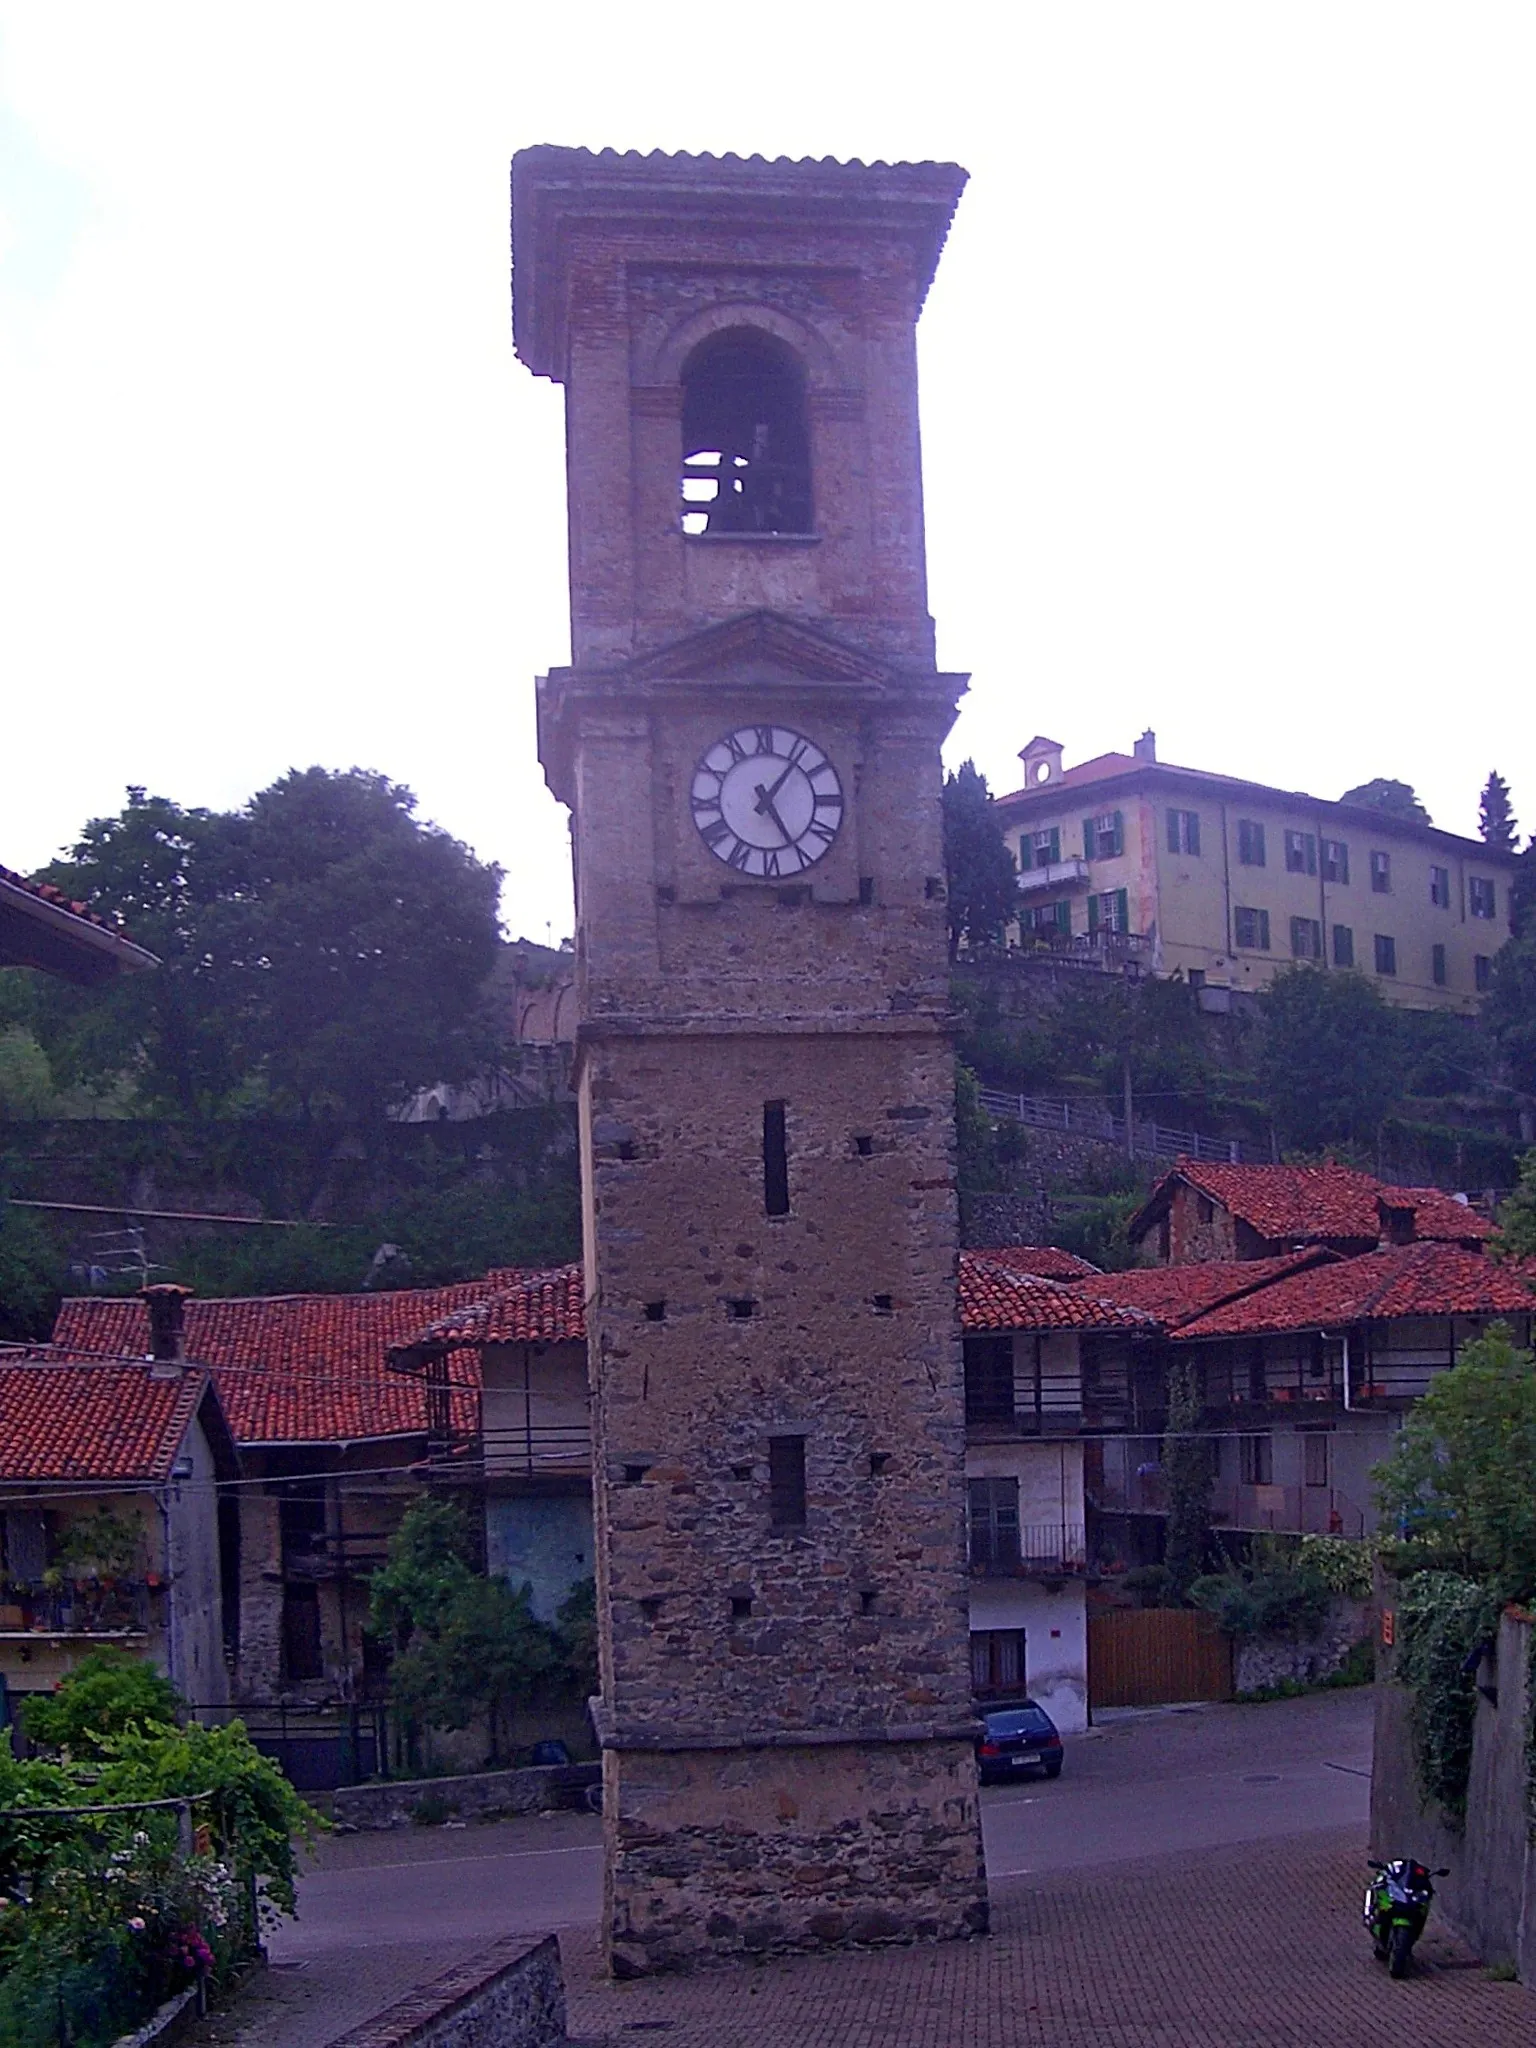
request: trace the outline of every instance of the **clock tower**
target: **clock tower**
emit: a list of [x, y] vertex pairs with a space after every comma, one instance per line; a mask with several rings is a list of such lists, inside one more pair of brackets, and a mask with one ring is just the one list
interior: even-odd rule
[[965, 678], [936, 670], [924, 566], [914, 330], [965, 176], [953, 166], [614, 154], [535, 147], [513, 163], [514, 329], [521, 360], [566, 387], [572, 662], [538, 682], [540, 752], [551, 788], [572, 812], [577, 905], [578, 1073], [591, 1377], [606, 1852], [605, 1942], [613, 1970], [632, 1975], [730, 1955], [973, 1933], [986, 1925], [968, 1662], [952, 1061], [949, 1042], [939, 752]]

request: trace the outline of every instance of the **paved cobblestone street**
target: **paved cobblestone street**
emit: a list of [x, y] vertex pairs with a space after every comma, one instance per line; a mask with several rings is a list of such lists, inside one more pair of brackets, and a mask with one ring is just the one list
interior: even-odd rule
[[614, 1985], [599, 1976], [593, 1936], [562, 1935], [573, 2041], [621, 2045], [651, 2033], [674, 2048], [1108, 2048], [1536, 2048], [1536, 1997], [1519, 1985], [1491, 1982], [1465, 1952], [1430, 1925], [1414, 1976], [1396, 1983], [1373, 1961], [1357, 1912], [1365, 1874], [1359, 1832], [1312, 1834], [1257, 1848], [1231, 1847], [1009, 1883], [995, 1889], [993, 1935], [977, 1942], [768, 1965], [677, 1982]]

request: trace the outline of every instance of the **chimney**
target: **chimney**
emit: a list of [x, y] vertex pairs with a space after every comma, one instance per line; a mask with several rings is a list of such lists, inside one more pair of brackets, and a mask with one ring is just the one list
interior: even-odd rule
[[1136, 760], [1146, 762], [1157, 762], [1155, 731], [1148, 727], [1134, 744], [1133, 755]]
[[184, 1303], [194, 1290], [175, 1283], [157, 1283], [140, 1289], [140, 1297], [147, 1305], [150, 1324], [150, 1354], [153, 1365], [152, 1377], [172, 1377], [178, 1375], [185, 1360], [184, 1335]]

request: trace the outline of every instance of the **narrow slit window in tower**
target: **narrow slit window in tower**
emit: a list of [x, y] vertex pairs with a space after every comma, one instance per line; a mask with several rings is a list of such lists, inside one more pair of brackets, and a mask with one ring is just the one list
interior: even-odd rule
[[798, 1435], [786, 1435], [769, 1438], [770, 1496], [770, 1520], [773, 1527], [783, 1529], [804, 1527], [807, 1517], [805, 1437]]
[[682, 517], [684, 532], [695, 535], [750, 534], [806, 534], [812, 530], [810, 460], [803, 373], [792, 353], [771, 337], [751, 328], [719, 334], [696, 349], [683, 370]]
[[770, 1100], [763, 1104], [763, 1156], [765, 1212], [771, 1216], [787, 1215], [790, 1209], [787, 1155], [786, 1104], [781, 1100]]

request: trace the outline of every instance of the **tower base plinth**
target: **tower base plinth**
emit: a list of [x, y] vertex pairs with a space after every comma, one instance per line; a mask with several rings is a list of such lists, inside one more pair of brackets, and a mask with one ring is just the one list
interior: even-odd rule
[[613, 1975], [633, 1977], [753, 1957], [860, 1945], [960, 1938], [986, 1932], [988, 1910], [973, 1749], [967, 1740], [943, 1739], [606, 1752], [604, 1802], [607, 1855], [604, 1952]]

